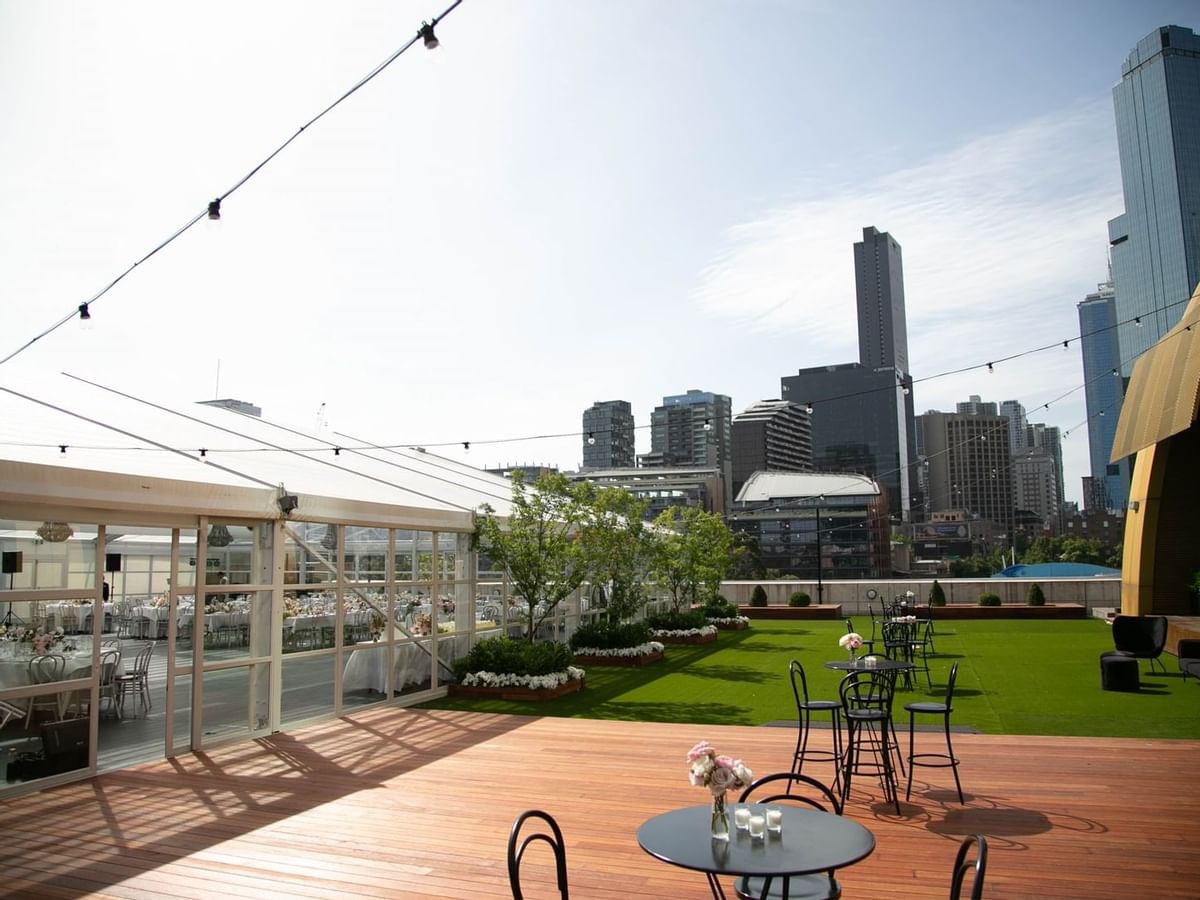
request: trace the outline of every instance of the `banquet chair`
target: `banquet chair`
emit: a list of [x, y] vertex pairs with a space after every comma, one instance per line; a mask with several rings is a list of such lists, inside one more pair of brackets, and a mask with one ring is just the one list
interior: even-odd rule
[[[803, 805], [820, 811], [842, 815], [843, 804], [830, 788], [811, 777], [789, 772], [766, 775], [756, 780], [743, 790], [738, 802], [742, 803]], [[734, 886], [738, 900], [756, 900], [760, 898], [786, 898], [790, 900], [835, 900], [841, 896], [841, 887], [831, 870], [824, 874], [770, 878], [742, 876], [737, 879]]]
[[[843, 803], [848, 798], [853, 774], [873, 774], [879, 777], [884, 793], [885, 802], [893, 802], [897, 815], [900, 814], [896, 777], [892, 764], [892, 755], [896, 750], [893, 739], [892, 712], [894, 682], [886, 673], [877, 671], [852, 671], [842, 680], [839, 689], [847, 731], [843, 765], [842, 794]], [[872, 755], [870, 760], [864, 760], [864, 752]]]
[[149, 685], [149, 666], [157, 642], [151, 641], [137, 651], [132, 669], [116, 677], [116, 686], [117, 702], [122, 716], [126, 699], [131, 695], [136, 695], [144, 711], [148, 711], [152, 706]]
[[[798, 660], [792, 659], [789, 664], [789, 674], [797, 711], [798, 725], [797, 741], [791, 770], [798, 775], [802, 772], [804, 763], [809, 758], [819, 762], [833, 762], [835, 789], [840, 789], [840, 771], [842, 760], [841, 700], [810, 699], [804, 668]], [[812, 712], [830, 713], [832, 728], [832, 749], [807, 749], [811, 727]]]
[[[569, 900], [567, 872], [565, 857], [565, 845], [561, 830], [552, 816], [540, 810], [527, 810], [519, 815], [513, 823], [507, 845], [507, 863], [511, 890], [514, 900], [523, 900], [521, 881], [521, 865], [526, 850], [535, 842], [545, 842], [553, 852], [558, 890], [562, 900]], [[519, 835], [526, 820], [541, 820], [543, 828], [548, 826], [550, 834], [543, 830], [527, 834], [523, 839]], [[534, 828], [539, 824], [535, 821]]]
[[[66, 659], [60, 654], [47, 654], [33, 657], [29, 663], [29, 682], [34, 685], [45, 684], [62, 681], [65, 673]], [[52, 694], [30, 697], [27, 711], [25, 725], [28, 729], [36, 712], [47, 710], [53, 711], [55, 720], [63, 718], [65, 710], [65, 698], [59, 691]]]
[[[909, 712], [909, 730], [908, 777], [906, 793], [906, 800], [910, 798], [914, 766], [939, 767], [948, 767], [952, 769], [960, 803], [965, 803], [957, 770], [960, 761], [954, 756], [951, 740], [950, 727], [950, 716], [952, 712], [952, 701], [959, 663], [955, 662], [950, 668], [944, 702], [912, 702], [905, 705], [905, 710]], [[946, 753], [925, 752], [914, 754], [914, 722], [916, 714], [941, 715], [943, 719], [946, 747]]]
[[[108, 698], [110, 710], [121, 718], [118, 701], [116, 675], [120, 664], [121, 654], [117, 649], [106, 649], [101, 652], [100, 659], [99, 700], [102, 709], [105, 698]], [[91, 699], [91, 688], [86, 688], [72, 692], [65, 706], [64, 718], [83, 718], [89, 714]], [[90, 678], [93, 672], [93, 668], [89, 665], [72, 672], [71, 679]]]
[[[875, 621], [872, 615], [872, 630], [869, 638], [859, 633], [863, 640], [863, 649], [869, 654], [874, 654], [875, 634]], [[855, 629], [851, 618], [847, 617], [845, 620], [847, 634], [854, 633]]]
[[1112, 633], [1115, 649], [1103, 652], [1102, 656], [1122, 656], [1149, 660], [1152, 673], [1156, 662], [1165, 675], [1166, 669], [1160, 658], [1165, 648], [1168, 624], [1165, 616], [1157, 615], [1140, 616], [1124, 615], [1117, 615], [1112, 622]]
[[[973, 869], [973, 876], [968, 900], [982, 900], [987, 861], [987, 845], [985, 837], [980, 834], [966, 836], [961, 843], [955, 858], [949, 896], [949, 900], [961, 900], [966, 877]], [[971, 861], [967, 858], [973, 845], [975, 849], [975, 859]]]

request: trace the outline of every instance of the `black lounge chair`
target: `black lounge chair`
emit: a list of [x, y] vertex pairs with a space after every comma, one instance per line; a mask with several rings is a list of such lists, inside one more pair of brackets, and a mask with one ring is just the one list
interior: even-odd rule
[[1112, 628], [1115, 650], [1105, 652], [1103, 656], [1121, 656], [1149, 660], [1151, 672], [1156, 662], [1165, 675], [1166, 670], [1160, 658], [1165, 648], [1167, 632], [1167, 620], [1165, 616], [1134, 616], [1118, 615], [1113, 619]]

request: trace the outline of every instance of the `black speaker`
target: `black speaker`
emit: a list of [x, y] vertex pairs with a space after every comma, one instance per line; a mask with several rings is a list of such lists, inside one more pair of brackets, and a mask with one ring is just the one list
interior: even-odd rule
[[18, 551], [6, 552], [2, 552], [2, 567], [0, 567], [1, 574], [16, 574], [23, 572], [23, 551]]
[[122, 556], [118, 553], [106, 553], [105, 560], [105, 572], [119, 572], [122, 568]]

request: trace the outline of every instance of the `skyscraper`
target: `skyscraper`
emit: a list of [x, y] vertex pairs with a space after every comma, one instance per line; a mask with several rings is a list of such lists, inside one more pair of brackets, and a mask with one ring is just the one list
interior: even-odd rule
[[643, 465], [686, 466], [700, 466], [718, 468], [724, 478], [725, 510], [730, 507], [732, 478], [731, 401], [728, 396], [692, 389], [685, 394], [665, 396], [662, 405], [654, 409], [651, 418], [651, 452], [642, 458]]
[[904, 373], [908, 373], [906, 321], [901, 248], [890, 234], [879, 232], [873, 225], [863, 228], [863, 240], [853, 245], [855, 267], [860, 363], [867, 368], [893, 367]]
[[901, 248], [892, 236], [871, 226], [863, 228], [863, 240], [854, 245], [860, 362], [802, 369], [780, 380], [783, 398], [812, 408], [813, 467], [820, 471], [856, 472], [874, 477], [886, 489], [890, 511], [909, 521], [915, 498], [919, 503], [915, 467], [915, 434], [911, 377], [908, 368]]
[[635, 422], [630, 403], [619, 400], [597, 402], [583, 412], [583, 467], [588, 468], [632, 468], [635, 464]]
[[1120, 369], [1120, 352], [1116, 328], [1117, 316], [1113, 286], [1111, 282], [1098, 285], [1097, 292], [1088, 295], [1078, 306], [1088, 428], [1090, 467], [1093, 489], [1097, 498], [1103, 497], [1102, 509], [1114, 512], [1123, 511], [1128, 498], [1130, 472], [1128, 459], [1115, 463], [1109, 463], [1118, 420], [1123, 402], [1123, 380], [1112, 372]]
[[1123, 63], [1120, 80], [1113, 92], [1125, 211], [1109, 222], [1117, 319], [1121, 374], [1129, 378], [1135, 358], [1155, 343], [1178, 321], [1200, 278], [1200, 38], [1191, 29], [1165, 25], [1140, 40]]
[[1009, 435], [1010, 453], [1015, 460], [1018, 453], [1025, 448], [1027, 420], [1025, 408], [1019, 401], [1013, 400], [1001, 401], [999, 408], [999, 414], [1009, 420]]
[[931, 512], [962, 510], [997, 524], [1005, 534], [1011, 534], [1013, 525], [1013, 495], [1008, 435], [1008, 418], [993, 414], [947, 413], [933, 410], [918, 417], [928, 464], [927, 487]]
[[803, 471], [812, 469], [812, 455], [810, 418], [798, 404], [788, 401], [775, 399], [758, 402], [732, 419], [732, 495], [736, 498], [742, 486], [755, 471]]

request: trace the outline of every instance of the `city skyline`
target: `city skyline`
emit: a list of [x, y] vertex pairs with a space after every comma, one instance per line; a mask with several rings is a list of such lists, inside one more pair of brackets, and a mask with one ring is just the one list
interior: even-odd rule
[[[439, 24], [440, 49], [415, 47], [297, 140], [224, 203], [220, 222], [204, 221], [138, 268], [94, 305], [91, 334], [68, 324], [0, 368], [0, 384], [36, 383], [40, 372], [68, 371], [156, 401], [232, 397], [259, 405], [267, 419], [390, 443], [419, 444], [481, 467], [524, 462], [580, 465], [580, 411], [602, 396], [631, 402], [638, 454], [650, 449], [649, 415], [662, 395], [695, 387], [729, 396], [735, 410], [778, 396], [779, 375], [856, 356], [852, 244], [868, 224], [901, 238], [915, 410], [950, 408], [969, 393], [1020, 401], [1033, 417], [1062, 428], [1067, 498], [1078, 499], [1089, 466], [1082, 392], [1051, 402], [1083, 380], [1078, 343], [986, 371], [921, 380], [1079, 334], [1075, 304], [1106, 275], [1107, 222], [1123, 210], [1111, 90], [1132, 47], [1159, 25], [1196, 26], [1190, 3], [977, 4], [923, 3], [913, 7], [703, 3], [639, 8], [637, 20], [605, 4], [531, 2], [504, 8], [467, 1]], [[226, 190], [444, 7], [216, 2], [199, 13], [138, 2], [103, 11], [84, 3], [0, 5], [0, 115], [7, 124], [0, 165], [4, 356], [73, 310]], [[20, 422], [1, 424], [0, 442], [21, 440]]]

